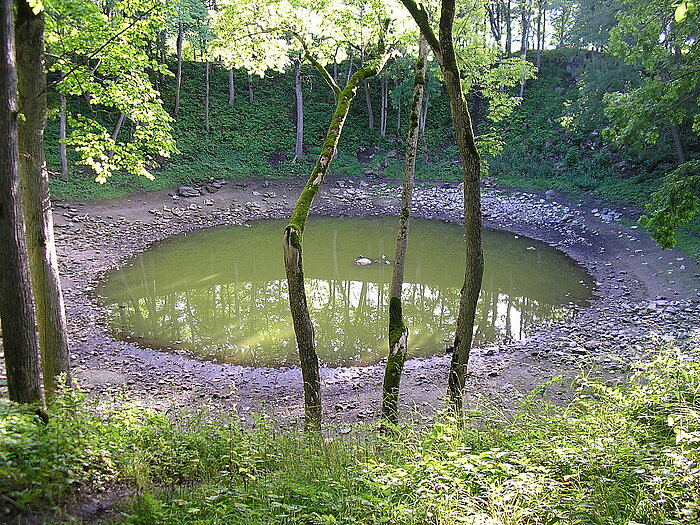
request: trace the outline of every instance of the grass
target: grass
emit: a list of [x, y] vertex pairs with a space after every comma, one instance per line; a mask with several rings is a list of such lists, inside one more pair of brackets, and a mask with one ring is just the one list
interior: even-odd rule
[[[700, 438], [700, 364], [668, 348], [650, 362], [638, 364], [629, 382], [613, 387], [582, 379], [576, 399], [566, 407], [552, 407], [535, 392], [516, 411], [494, 410], [470, 414], [469, 424], [461, 426], [445, 415], [427, 429], [402, 428], [385, 435], [365, 426], [346, 436], [316, 437], [276, 430], [276, 424], [261, 416], [254, 428], [243, 428], [235, 417], [212, 419], [206, 413], [171, 415], [140, 409], [119, 398], [94, 407], [84, 399], [66, 395], [51, 409], [51, 422], [45, 427], [18, 406], [5, 401], [0, 404], [0, 503], [6, 514], [33, 509], [42, 502], [68, 509], [76, 487], [109, 487], [116, 479], [131, 490], [111, 521], [132, 524], [291, 524], [329, 524], [348, 523], [522, 525], [540, 523], [593, 524], [685, 524], [700, 520], [700, 471], [697, 467]], [[81, 522], [64, 510], [64, 522]]]

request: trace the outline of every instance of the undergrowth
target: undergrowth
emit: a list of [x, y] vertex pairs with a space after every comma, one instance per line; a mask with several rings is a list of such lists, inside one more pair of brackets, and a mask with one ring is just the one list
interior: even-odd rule
[[0, 405], [0, 501], [5, 517], [46, 505], [63, 509], [49, 521], [82, 522], [69, 509], [78, 488], [95, 494], [117, 480], [129, 489], [111, 521], [132, 524], [306, 523], [317, 524], [353, 523], [515, 525], [550, 523], [583, 524], [682, 524], [700, 521], [700, 457], [700, 364], [673, 350], [663, 350], [653, 361], [636, 365], [631, 379], [616, 387], [582, 379], [576, 399], [566, 407], [550, 406], [535, 392], [520, 409], [473, 413], [465, 426], [444, 415], [427, 429], [402, 428], [388, 434], [365, 428], [346, 436], [330, 435], [324, 438], [281, 431], [264, 416], [251, 428], [243, 428], [235, 417], [214, 419], [204, 412], [187, 416], [144, 410], [118, 398], [95, 406], [79, 396], [65, 394], [51, 409], [51, 420], [46, 426], [20, 407], [4, 400]]

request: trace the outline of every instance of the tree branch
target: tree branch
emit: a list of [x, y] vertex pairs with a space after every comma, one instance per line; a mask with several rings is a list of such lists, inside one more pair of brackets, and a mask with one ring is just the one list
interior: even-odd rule
[[440, 59], [441, 55], [442, 55], [439, 41], [430, 24], [428, 14], [423, 4], [417, 4], [415, 0], [400, 0], [410, 13], [428, 42], [436, 58]]
[[297, 33], [293, 31], [289, 31], [291, 35], [300, 42], [304, 51], [304, 55], [320, 74], [332, 90], [336, 97], [340, 94], [341, 90], [335, 81], [322, 64], [311, 54], [307, 45], [303, 38]]

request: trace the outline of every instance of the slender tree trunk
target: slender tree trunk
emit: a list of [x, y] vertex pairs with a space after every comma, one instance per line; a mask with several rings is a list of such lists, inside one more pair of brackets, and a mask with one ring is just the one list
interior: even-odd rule
[[680, 126], [676, 124], [671, 126], [671, 131], [678, 158], [679, 164], [684, 164], [687, 160], [680, 130]]
[[367, 108], [368, 114], [368, 128], [373, 131], [374, 127], [374, 119], [371, 95], [369, 83], [365, 80], [363, 83], [364, 87]]
[[536, 46], [536, 67], [539, 72], [541, 65], [541, 54], [543, 46], [544, 40], [544, 32], [546, 27], [544, 19], [545, 13], [544, 6], [542, 2], [540, 2], [537, 23]]
[[46, 119], [46, 78], [44, 70], [44, 11], [35, 16], [27, 1], [18, 1], [15, 31], [17, 46], [16, 50], [19, 112], [25, 116], [18, 123], [19, 156], [19, 173], [32, 287], [35, 304], [35, 309], [45, 393], [50, 398], [57, 392], [57, 377], [63, 373], [69, 386], [70, 381], [69, 352], [65, 312], [60, 282], [54, 238], [52, 209], [50, 200], [48, 174], [45, 166], [43, 136]]
[[506, 11], [505, 15], [506, 29], [506, 41], [505, 48], [506, 56], [509, 57], [512, 55], [512, 13], [511, 4], [512, 0], [506, 0]]
[[184, 31], [182, 22], [178, 22], [178, 33], [176, 43], [176, 54], [177, 58], [176, 77], [175, 103], [174, 114], [177, 115], [180, 107], [180, 98], [182, 78], [182, 56], [184, 35]]
[[421, 141], [424, 159], [427, 162], [429, 162], [429, 154], [427, 142], [425, 134], [426, 124], [427, 120], [427, 116], [429, 104], [430, 93], [428, 90], [424, 97], [423, 110], [420, 119], [419, 130]]
[[398, 231], [396, 243], [389, 308], [389, 326], [388, 333], [389, 351], [383, 383], [383, 397], [382, 414], [385, 419], [394, 424], [398, 424], [398, 403], [401, 376], [406, 357], [408, 330], [403, 321], [401, 295], [403, 286], [406, 250], [410, 219], [410, 214], [413, 191], [418, 140], [418, 128], [425, 85], [428, 43], [421, 34], [419, 48], [419, 55], [416, 66], [412, 97], [412, 102], [406, 148], [402, 197]]
[[380, 134], [382, 137], [386, 136], [387, 119], [388, 109], [388, 79], [384, 77], [381, 82], [381, 97], [380, 120]]
[[248, 81], [248, 95], [249, 103], [253, 105], [254, 99], [253, 87], [252, 74], [248, 73], [247, 77]]
[[210, 63], [207, 58], [205, 65], [205, 125], [205, 129], [208, 133], [210, 131], [209, 116], [210, 90]]
[[349, 52], [349, 60], [348, 69], [346, 77], [345, 84], [347, 84], [350, 80], [352, 74], [353, 66], [354, 54], [353, 56], [352, 48]]
[[119, 118], [111, 136], [112, 140], [116, 142], [117, 139], [122, 126], [125, 120], [125, 115], [124, 113], [120, 113], [120, 117]]
[[35, 316], [32, 301], [31, 288], [19, 191], [19, 172], [17, 82], [15, 60], [12, 0], [0, 0], [0, 167], [0, 257], [0, 322], [2, 326], [3, 347], [9, 396], [12, 401], [32, 404], [42, 409], [43, 399]]
[[[402, 101], [400, 95], [400, 92], [397, 92], [399, 95], [397, 98], [397, 118], [396, 133], [397, 137], [400, 136], [401, 132], [402, 108]], [[394, 84], [395, 89], [400, 85], [397, 79]]]
[[234, 106], [235, 102], [235, 93], [234, 74], [233, 69], [229, 69], [228, 78], [229, 76], [229, 97], [228, 102], [229, 106]]
[[455, 13], [455, 0], [442, 0], [439, 27], [439, 39], [435, 36], [424, 8], [412, 0], [402, 0], [428, 41], [438, 61], [444, 78], [457, 140], [457, 144], [463, 169], [464, 181], [465, 274], [465, 279], [460, 294], [460, 301], [453, 353], [448, 382], [448, 393], [450, 406], [456, 413], [461, 413], [462, 409], [464, 385], [473, 335], [473, 329], [484, 266], [481, 238], [482, 220], [480, 194], [480, 158], [475, 141], [471, 118], [461, 86], [460, 74], [453, 42], [453, 28]]
[[303, 155], [304, 117], [303, 110], [303, 100], [301, 78], [301, 59], [295, 61], [294, 65], [295, 69], [295, 87], [296, 109], [296, 127], [295, 160], [301, 159]]
[[[334, 85], [337, 103], [320, 155], [303, 190], [296, 203], [283, 237], [284, 260], [289, 292], [290, 307], [300, 359], [304, 387], [305, 407], [305, 427], [307, 431], [319, 431], [321, 422], [321, 401], [319, 364], [316, 349], [315, 335], [308, 308], [305, 290], [302, 257], [303, 234], [313, 200], [324, 180], [334, 155], [352, 101], [355, 97], [359, 86], [369, 77], [377, 74], [384, 65], [386, 57], [376, 59], [353, 74], [343, 90]], [[330, 76], [318, 62], [311, 62], [328, 82]]]
[[63, 94], [59, 95], [60, 101], [59, 130], [59, 150], [61, 166], [61, 175], [63, 178], [67, 178], [69, 174], [68, 170], [67, 151], [67, 147], [65, 141], [67, 137], [66, 133], [67, 107], [66, 97]]

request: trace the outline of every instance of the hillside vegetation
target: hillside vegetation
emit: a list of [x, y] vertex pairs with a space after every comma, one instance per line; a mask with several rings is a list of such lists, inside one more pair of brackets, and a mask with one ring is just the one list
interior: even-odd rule
[[[640, 149], [615, 147], [603, 137], [607, 123], [602, 104], [603, 93], [620, 88], [637, 74], [616, 58], [574, 50], [544, 50], [538, 78], [527, 83], [523, 102], [505, 122], [494, 126], [486, 118], [486, 102], [474, 97], [470, 101], [479, 133], [494, 132], [504, 144], [502, 153], [489, 157], [483, 176], [499, 185], [527, 189], [554, 189], [573, 195], [588, 194], [618, 203], [644, 207], [661, 182], [661, 177], [676, 166], [671, 136], [661, 136], [657, 144]], [[54, 175], [51, 182], [54, 198], [70, 200], [114, 198], [138, 191], [161, 189], [212, 179], [272, 178], [302, 178], [308, 175], [319, 152], [334, 100], [325, 83], [310, 67], [303, 70], [304, 121], [304, 158], [294, 161], [295, 113], [293, 73], [269, 73], [263, 78], [253, 77], [253, 103], [249, 101], [247, 74], [235, 71], [235, 105], [228, 105], [228, 72], [219, 66], [211, 69], [210, 133], [204, 130], [204, 64], [186, 61], [183, 72], [182, 106], [174, 121], [174, 134], [180, 154], [163, 161], [154, 181], [121, 173], [102, 185], [97, 184], [87, 169], [74, 164], [67, 180]], [[407, 122], [410, 75], [392, 80], [386, 137], [381, 137], [378, 124], [380, 100], [379, 79], [370, 80], [375, 129], [368, 129], [368, 107], [361, 94], [354, 102], [344, 130], [339, 153], [331, 168], [332, 175], [390, 181], [401, 179], [403, 143]], [[447, 99], [440, 81], [433, 76], [429, 82], [429, 99], [425, 135], [426, 153], [418, 155], [417, 174], [418, 180], [457, 181], [461, 176]], [[680, 245], [697, 258], [700, 254], [700, 244], [694, 237], [700, 233], [700, 222], [696, 219], [679, 237]], [[50, 171], [58, 172], [57, 122], [50, 121], [47, 146]], [[173, 77], [158, 79], [166, 107], [173, 108]], [[700, 151], [700, 146], [692, 135], [686, 146], [691, 156]], [[103, 121], [115, 125], [117, 115], [98, 115]], [[346, 74], [347, 64], [339, 64], [339, 75]], [[399, 103], [402, 121], [397, 129]], [[392, 76], [397, 77], [402, 69], [396, 67]]]

